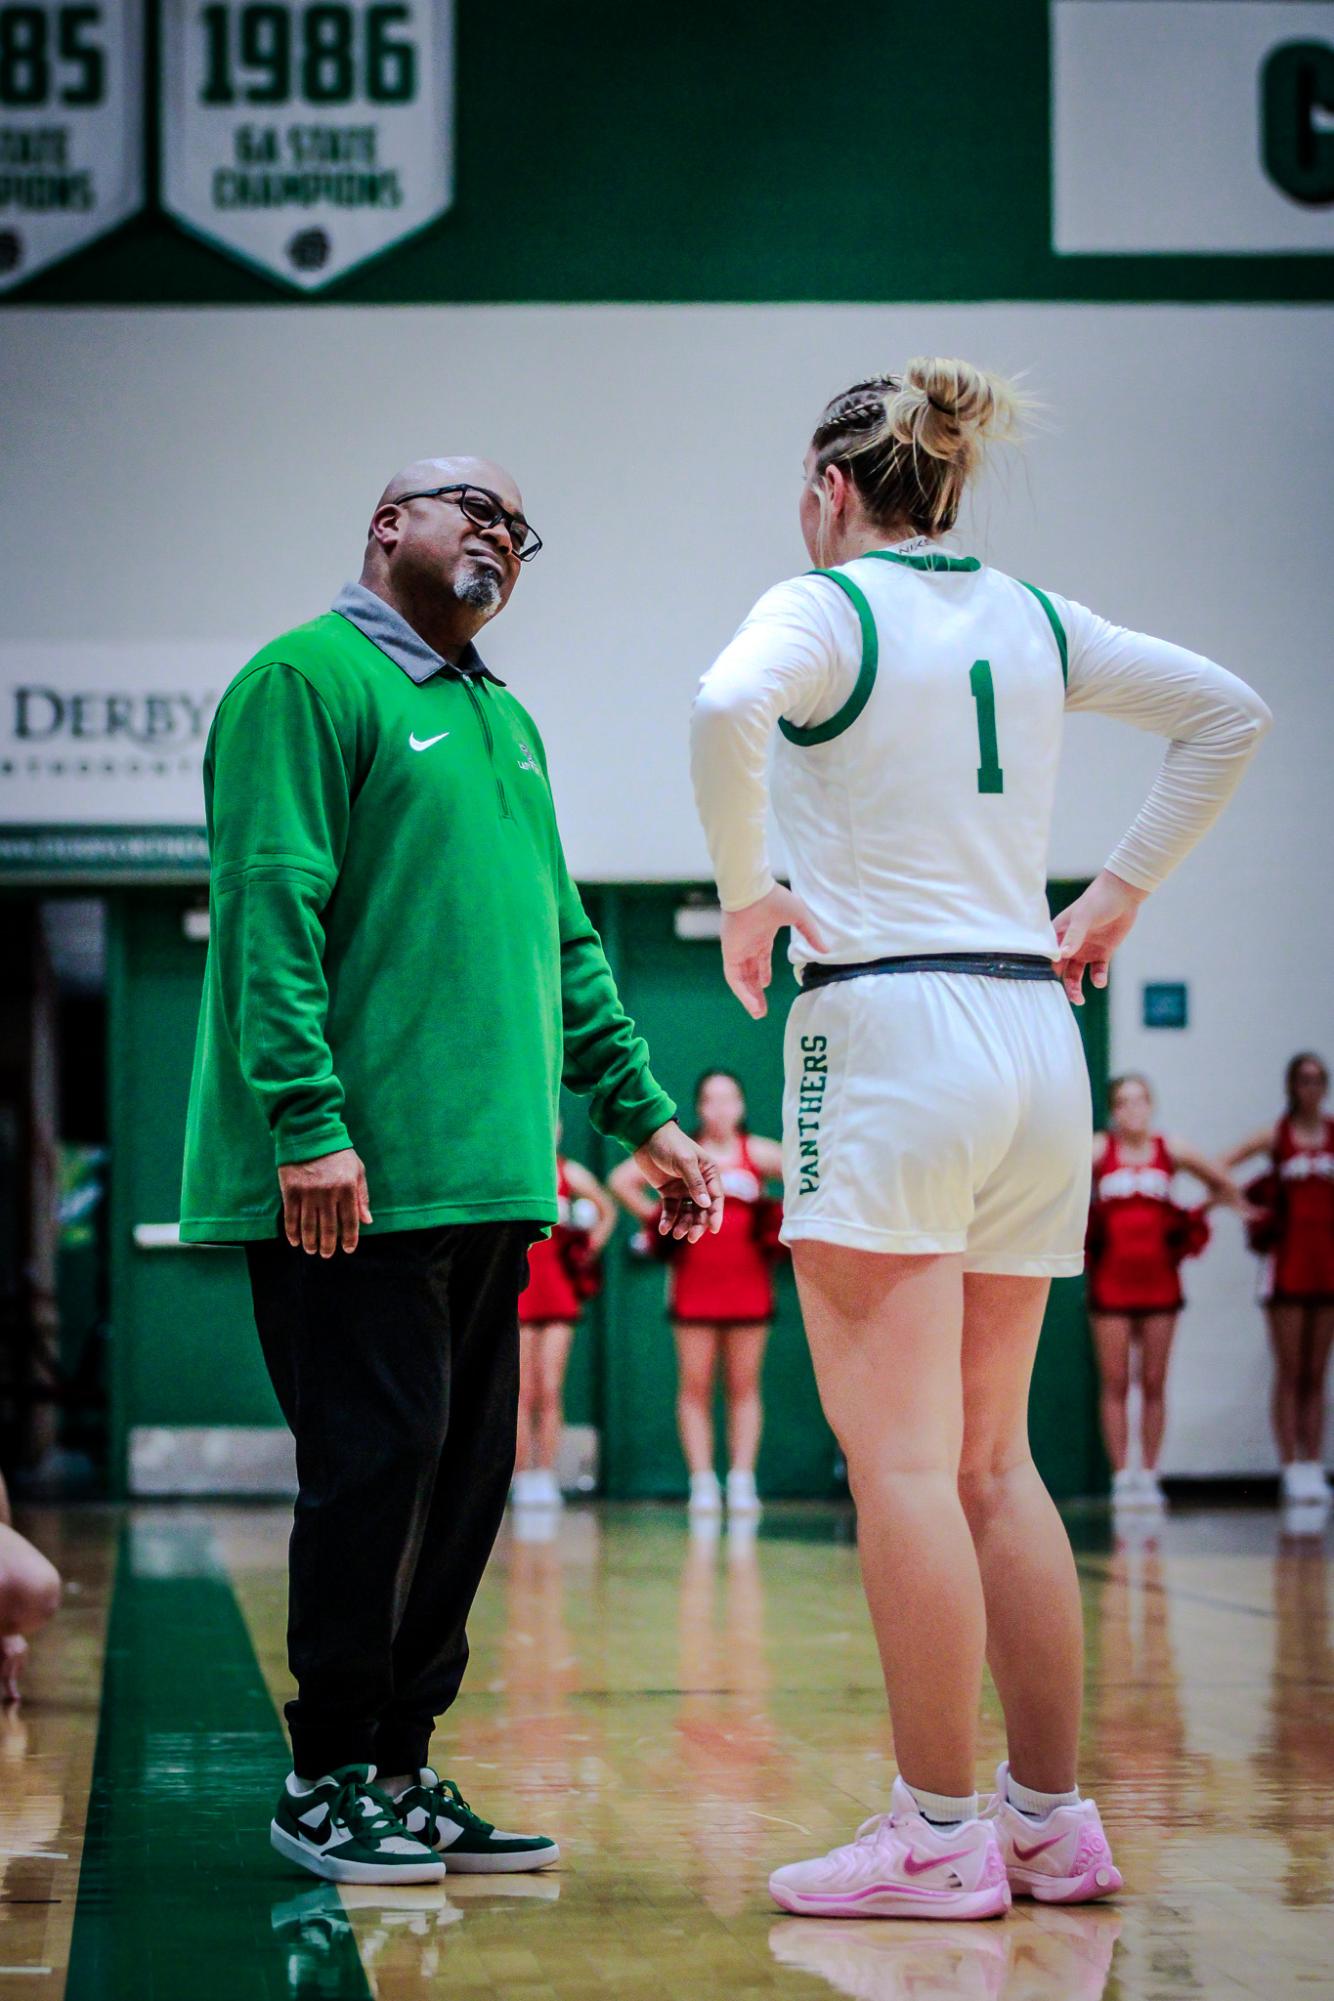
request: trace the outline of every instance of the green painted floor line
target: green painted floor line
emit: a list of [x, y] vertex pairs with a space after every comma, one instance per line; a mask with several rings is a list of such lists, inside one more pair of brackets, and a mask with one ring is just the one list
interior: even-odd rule
[[286, 1744], [233, 1591], [205, 1526], [150, 1517], [127, 1526], [121, 1539], [107, 1638], [99, 1726], [66, 1994], [67, 2001], [310, 2001], [369, 2001], [370, 1991], [338, 1892], [287, 1869], [267, 1844], [270, 1804], [287, 1766]]

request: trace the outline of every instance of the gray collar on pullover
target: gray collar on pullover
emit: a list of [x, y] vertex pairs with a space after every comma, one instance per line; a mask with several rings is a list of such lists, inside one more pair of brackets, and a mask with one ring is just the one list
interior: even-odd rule
[[440, 656], [391, 605], [360, 582], [348, 582], [338, 594], [330, 609], [347, 619], [419, 686], [440, 672], [457, 678], [482, 676], [500, 686], [506, 685], [485, 666], [472, 643], [468, 641], [457, 665]]

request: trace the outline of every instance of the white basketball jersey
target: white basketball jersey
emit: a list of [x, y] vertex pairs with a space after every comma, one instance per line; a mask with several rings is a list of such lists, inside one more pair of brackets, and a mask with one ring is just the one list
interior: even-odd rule
[[846, 963], [899, 955], [986, 951], [1050, 955], [1056, 946], [1045, 897], [1047, 855], [1065, 704], [1066, 640], [1058, 615], [1042, 592], [978, 562], [932, 550], [919, 554], [875, 553], [821, 574], [851, 601], [861, 624], [862, 662], [854, 691], [832, 718], [807, 728], [783, 720], [774, 760], [771, 797], [790, 861], [792, 887], [809, 905], [829, 945], [818, 955], [794, 938], [793, 959]]

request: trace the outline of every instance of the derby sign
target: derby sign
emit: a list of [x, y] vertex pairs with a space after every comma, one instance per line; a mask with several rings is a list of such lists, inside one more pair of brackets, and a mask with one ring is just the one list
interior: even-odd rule
[[452, 198], [453, 106], [453, 0], [240, 0], [163, 0], [161, 82], [164, 207], [183, 226], [252, 265], [305, 291], [316, 291], [440, 217]]

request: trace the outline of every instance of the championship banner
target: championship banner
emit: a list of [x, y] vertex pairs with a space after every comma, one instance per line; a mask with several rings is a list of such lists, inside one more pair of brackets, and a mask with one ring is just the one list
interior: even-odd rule
[[451, 204], [454, 121], [453, 0], [338, 0], [338, 4], [302, 4], [302, 0], [163, 0], [161, 19], [163, 206], [185, 228], [266, 273], [306, 291], [316, 291], [437, 219]]
[[6, 4], [0, 4], [0, 291], [8, 290], [108, 232], [135, 213], [143, 204], [143, 0], [85, 0], [85, 4]]

